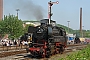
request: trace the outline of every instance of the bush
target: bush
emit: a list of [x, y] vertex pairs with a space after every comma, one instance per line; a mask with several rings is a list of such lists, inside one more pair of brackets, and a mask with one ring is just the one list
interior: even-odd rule
[[84, 49], [74, 53], [69, 55], [64, 58], [60, 58], [59, 60], [90, 60], [90, 45], [87, 46], [89, 47], [84, 48]]

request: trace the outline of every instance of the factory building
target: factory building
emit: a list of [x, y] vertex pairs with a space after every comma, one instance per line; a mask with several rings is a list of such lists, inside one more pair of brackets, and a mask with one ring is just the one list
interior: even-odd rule
[[0, 0], [0, 21], [3, 17], [3, 0]]

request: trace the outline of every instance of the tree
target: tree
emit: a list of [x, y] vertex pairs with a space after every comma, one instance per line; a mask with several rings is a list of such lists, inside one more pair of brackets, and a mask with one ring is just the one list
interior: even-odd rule
[[1, 22], [0, 20], [0, 37], [1, 39], [4, 35], [4, 30], [3, 27], [4, 29], [3, 25], [4, 25], [2, 20]]
[[12, 15], [8, 15], [10, 16], [4, 16], [4, 18], [0, 23], [0, 28], [1, 28], [0, 32], [4, 34], [9, 34], [9, 37], [14, 39], [15, 38], [21, 37], [19, 36], [23, 34], [23, 24], [22, 20], [19, 20], [16, 16]]

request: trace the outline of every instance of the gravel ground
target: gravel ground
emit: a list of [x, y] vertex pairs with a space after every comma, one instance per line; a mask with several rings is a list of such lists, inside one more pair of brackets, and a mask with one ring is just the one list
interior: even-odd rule
[[0, 60], [15, 60], [12, 58], [16, 56], [7, 56], [9, 57], [0, 58]]
[[[24, 57], [26, 53], [23, 54], [15, 55], [2, 58], [0, 58], [0, 60], [21, 60], [16, 58], [23, 58]], [[20, 57], [18, 56], [21, 55]]]
[[48, 59], [47, 58], [43, 59], [39, 59], [31, 58], [30, 53], [27, 53], [15, 55], [2, 58], [0, 58], [0, 60], [57, 60], [61, 57], [64, 57], [70, 54], [70, 52], [67, 53], [61, 54], [59, 54], [55, 55]]

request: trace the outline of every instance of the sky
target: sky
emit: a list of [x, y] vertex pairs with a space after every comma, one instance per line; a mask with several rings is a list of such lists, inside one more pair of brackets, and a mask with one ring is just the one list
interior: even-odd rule
[[[53, 2], [59, 1], [59, 4], [54, 4], [52, 7], [52, 12], [53, 14], [52, 19], [56, 21], [56, 23], [66, 26], [68, 26], [68, 22], [66, 21], [70, 21], [70, 24], [69, 22], [70, 26], [69, 27], [73, 29], [79, 29], [80, 27], [80, 9], [82, 6], [82, 26], [84, 26], [83, 29], [90, 30], [90, 26], [89, 28], [90, 24], [90, 0], [51, 0]], [[19, 15], [19, 19], [26, 20], [38, 20], [36, 19], [38, 16], [35, 15], [38, 14], [39, 14], [40, 19], [41, 18], [49, 18], [47, 17], [48, 13], [48, 3], [50, 0], [3, 0], [3, 5], [4, 9], [3, 14], [5, 15], [9, 15], [9, 13], [15, 15], [16, 15], [16, 9], [20, 9], [19, 13], [18, 11]], [[34, 9], [35, 11], [35, 12], [33, 11]], [[36, 12], [37, 11], [39, 12]], [[37, 17], [34, 17], [35, 16]], [[41, 16], [43, 17], [40, 17]]]

